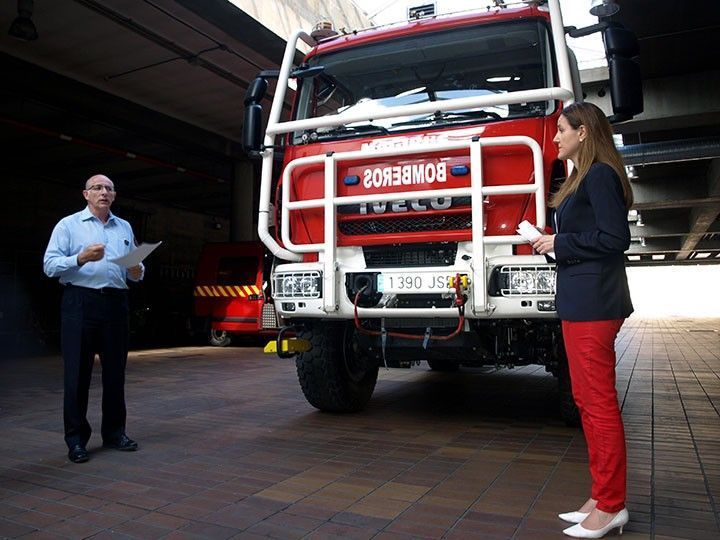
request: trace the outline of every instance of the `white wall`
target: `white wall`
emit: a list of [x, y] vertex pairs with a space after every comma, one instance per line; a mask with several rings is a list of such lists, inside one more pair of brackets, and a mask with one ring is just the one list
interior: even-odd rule
[[321, 20], [331, 20], [337, 29], [344, 28], [349, 30], [369, 27], [370, 23], [364, 12], [360, 9], [350, 0], [229, 0], [234, 4], [279, 36], [286, 40], [296, 30], [301, 28], [309, 32]]
[[635, 309], [633, 317], [658, 318], [670, 316], [693, 317], [720, 317], [720, 265], [695, 266], [631, 267], [627, 271], [631, 295]]

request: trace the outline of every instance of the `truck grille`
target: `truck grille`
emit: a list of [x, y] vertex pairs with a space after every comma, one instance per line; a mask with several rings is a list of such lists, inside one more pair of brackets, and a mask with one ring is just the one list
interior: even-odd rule
[[471, 213], [465, 214], [420, 216], [389, 219], [380, 219], [345, 221], [339, 223], [339, 228], [343, 235], [354, 236], [376, 234], [387, 234], [409, 232], [418, 232], [448, 230], [466, 230], [472, 227]]
[[390, 245], [378, 246], [365, 246], [363, 250], [366, 266], [368, 268], [397, 267], [452, 266], [455, 262], [457, 247], [457, 243], [435, 243], [431, 244]]

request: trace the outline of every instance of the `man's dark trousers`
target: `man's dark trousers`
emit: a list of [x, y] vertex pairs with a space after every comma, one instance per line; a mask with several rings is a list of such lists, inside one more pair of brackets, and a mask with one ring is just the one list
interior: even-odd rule
[[102, 419], [101, 434], [104, 442], [116, 442], [125, 431], [126, 412], [124, 392], [125, 375], [128, 347], [128, 295], [126, 290], [118, 289], [100, 290], [71, 286], [66, 286], [63, 293], [61, 312], [61, 345], [64, 364], [64, 415], [65, 441], [70, 449], [77, 444], [86, 446], [91, 434], [91, 428], [87, 420], [88, 396], [95, 354], [99, 354], [102, 367]]

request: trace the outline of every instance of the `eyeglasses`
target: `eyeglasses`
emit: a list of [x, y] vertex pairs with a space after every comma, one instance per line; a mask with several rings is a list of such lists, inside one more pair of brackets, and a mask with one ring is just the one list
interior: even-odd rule
[[87, 191], [91, 191], [100, 192], [105, 189], [108, 193], [114, 193], [115, 191], [114, 187], [103, 185], [98, 184], [90, 186], [87, 190]]

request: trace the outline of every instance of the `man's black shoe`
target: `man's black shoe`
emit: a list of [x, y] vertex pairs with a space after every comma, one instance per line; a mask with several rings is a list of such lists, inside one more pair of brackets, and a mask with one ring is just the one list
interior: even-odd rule
[[89, 461], [89, 456], [87, 451], [82, 445], [78, 444], [70, 449], [68, 453], [69, 460], [75, 463], [83, 463]]
[[128, 435], [123, 434], [117, 441], [112, 442], [108, 441], [103, 443], [103, 446], [107, 448], [111, 448], [122, 451], [136, 451], [138, 448], [138, 444], [133, 440], [126, 436]]

